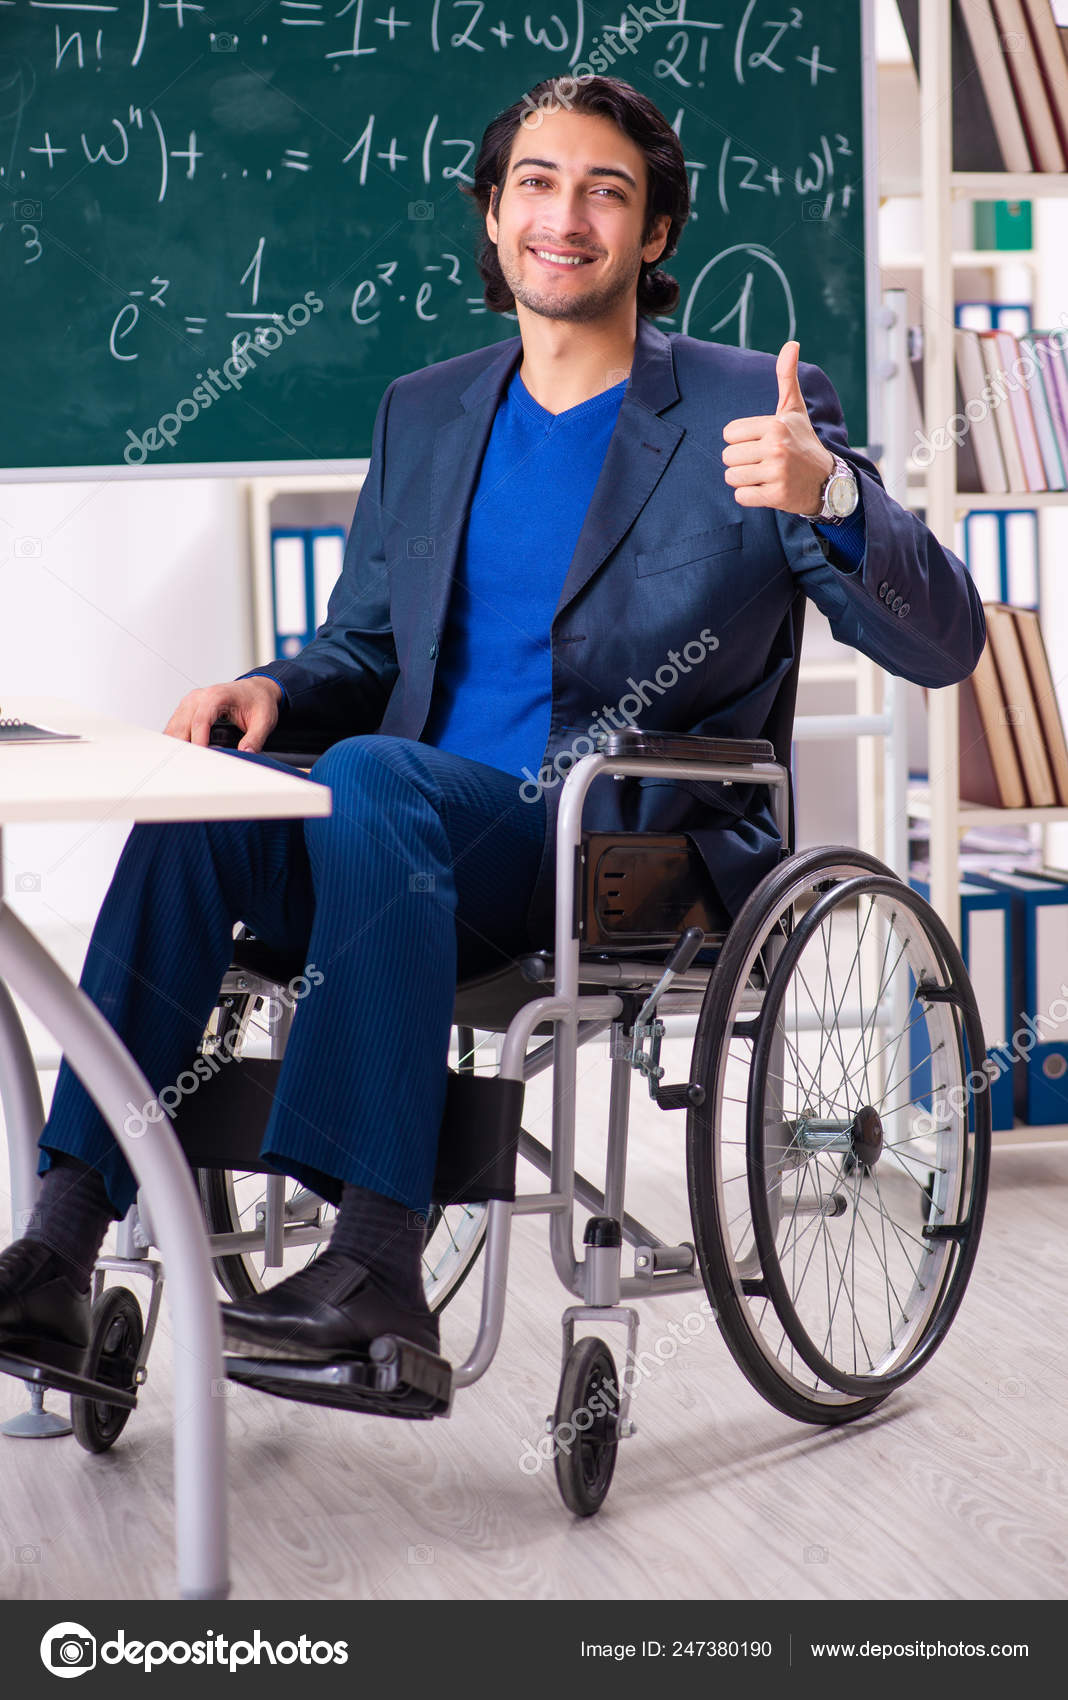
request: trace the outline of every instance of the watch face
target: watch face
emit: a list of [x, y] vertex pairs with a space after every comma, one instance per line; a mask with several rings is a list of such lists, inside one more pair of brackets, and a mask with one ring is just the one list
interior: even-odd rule
[[838, 475], [832, 478], [829, 484], [827, 494], [827, 503], [834, 515], [841, 518], [848, 517], [854, 510], [860, 497], [853, 476]]

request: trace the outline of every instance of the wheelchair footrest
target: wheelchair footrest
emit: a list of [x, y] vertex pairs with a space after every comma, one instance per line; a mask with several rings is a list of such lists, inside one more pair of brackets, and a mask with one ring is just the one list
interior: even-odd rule
[[0, 1342], [0, 1373], [13, 1376], [26, 1382], [104, 1404], [132, 1410], [136, 1408], [137, 1400], [135, 1392], [89, 1378], [80, 1373], [85, 1356], [84, 1351], [57, 1343], [53, 1345], [39, 1339], [20, 1340], [8, 1337]]
[[452, 1370], [448, 1361], [399, 1336], [385, 1335], [371, 1342], [370, 1356], [322, 1363], [305, 1360], [286, 1360], [227, 1355], [224, 1360], [227, 1376], [236, 1382], [286, 1399], [420, 1421], [448, 1414], [452, 1395]]

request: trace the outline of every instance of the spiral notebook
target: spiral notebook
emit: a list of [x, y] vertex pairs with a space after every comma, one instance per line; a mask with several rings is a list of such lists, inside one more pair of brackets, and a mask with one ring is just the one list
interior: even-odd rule
[[81, 734], [64, 732], [23, 721], [13, 717], [0, 717], [0, 744], [9, 743], [36, 743], [58, 741], [77, 741], [81, 739]]

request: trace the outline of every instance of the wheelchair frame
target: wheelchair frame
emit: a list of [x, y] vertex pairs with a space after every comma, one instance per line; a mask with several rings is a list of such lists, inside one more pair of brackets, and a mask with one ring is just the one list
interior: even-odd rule
[[[630, 1085], [641, 1033], [650, 1016], [698, 1011], [718, 962], [669, 966], [623, 960], [583, 962], [576, 918], [576, 885], [582, 852], [582, 809], [589, 787], [599, 775], [767, 785], [783, 846], [790, 844], [790, 774], [779, 761], [688, 760], [595, 753], [578, 760], [564, 780], [556, 829], [556, 901], [552, 993], [524, 1004], [505, 1029], [498, 1077], [522, 1082], [553, 1066], [555, 1079], [551, 1148], [521, 1135], [519, 1152], [547, 1175], [549, 1189], [489, 1203], [479, 1324], [475, 1341], [465, 1360], [454, 1368], [441, 1414], [447, 1414], [453, 1391], [473, 1385], [490, 1367], [502, 1337], [512, 1215], [547, 1214], [552, 1265], [574, 1300], [562, 1316], [565, 1365], [578, 1321], [611, 1322], [626, 1327], [628, 1353], [633, 1355], [639, 1320], [632, 1301], [659, 1294], [705, 1290], [693, 1245], [669, 1246], [624, 1211]], [[212, 1295], [212, 1256], [249, 1241], [244, 1234], [211, 1241], [194, 1207], [190, 1170], [174, 1132], [163, 1122], [137, 1141], [124, 1132], [117, 1103], [148, 1100], [153, 1094], [109, 1027], [86, 1000], [88, 1023], [111, 1054], [89, 1067], [83, 1032], [55, 1030], [107, 1115], [141, 1186], [137, 1205], [120, 1226], [119, 1254], [99, 1260], [95, 1292], [108, 1271], [149, 1275], [154, 1289], [132, 1379], [136, 1388], [144, 1379], [161, 1296], [161, 1266], [146, 1253], [157, 1242], [174, 1277], [176, 1518], [179, 1578], [183, 1598], [219, 1598], [229, 1593], [225, 1471], [224, 1400], [214, 1396], [223, 1378], [218, 1307]], [[577, 1174], [575, 1165], [577, 1057], [579, 1046], [613, 1029], [604, 1190]], [[621, 1274], [621, 1244], [588, 1245], [581, 1261], [574, 1252], [575, 1204], [616, 1220], [636, 1253], [635, 1274]], [[25, 1200], [40, 1120], [35, 1125], [32, 1092], [7, 1107], [14, 1179]], [[51, 1385], [83, 1398], [100, 1397], [101, 1386], [73, 1373], [28, 1364], [22, 1378], [37, 1392]], [[645, 996], [635, 1042], [620, 1044], [626, 996]], [[275, 1203], [265, 1227], [275, 1257], [281, 1253], [279, 1191], [285, 1177], [272, 1177]], [[616, 1439], [631, 1435], [630, 1389], [620, 1389]], [[0, 1062], [10, 1036], [11, 1000], [0, 995]], [[529, 1053], [535, 1029], [548, 1023], [553, 1036]], [[58, 970], [42, 953], [42, 986]], [[136, 1396], [107, 1390], [117, 1405], [133, 1405]], [[768, 945], [769, 973], [785, 940]], [[4, 1370], [19, 1375], [19, 1360], [6, 1359]], [[753, 989], [753, 1009], [759, 1009], [762, 993]], [[309, 1223], [307, 1239], [324, 1237]]]

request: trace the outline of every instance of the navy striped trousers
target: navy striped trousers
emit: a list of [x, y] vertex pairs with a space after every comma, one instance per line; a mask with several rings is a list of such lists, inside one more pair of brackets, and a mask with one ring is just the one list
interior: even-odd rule
[[[524, 920], [540, 861], [545, 830], [544, 804], [521, 801], [518, 778], [451, 752], [396, 737], [373, 735], [342, 740], [315, 763], [310, 776], [333, 790], [330, 818], [137, 825], [130, 835], [96, 923], [80, 983], [123, 1040], [157, 1094], [190, 1068], [231, 957], [235, 922], [318, 971], [296, 1008], [261, 1153], [272, 1166], [315, 1188], [323, 1176], [364, 1186], [420, 1210], [429, 1203], [445, 1096], [451, 1015], [457, 980], [497, 968], [532, 946]], [[134, 1176], [102, 1116], [64, 1060], [40, 1144], [39, 1174], [50, 1168], [52, 1151], [69, 1152], [100, 1170], [117, 1215], [124, 1215], [137, 1192]], [[268, 755], [233, 752], [240, 759], [282, 766]]]

